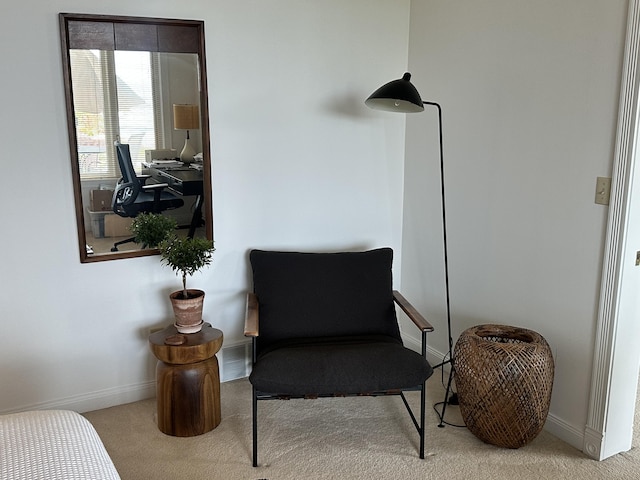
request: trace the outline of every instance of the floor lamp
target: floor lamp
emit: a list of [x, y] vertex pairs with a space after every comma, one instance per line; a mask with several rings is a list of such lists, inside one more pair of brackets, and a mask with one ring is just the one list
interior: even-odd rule
[[410, 82], [411, 74], [406, 72], [401, 79], [394, 80], [382, 86], [369, 96], [365, 102], [368, 107], [379, 110], [404, 113], [418, 113], [424, 111], [424, 105], [435, 106], [438, 111], [440, 166], [441, 197], [444, 257], [444, 264], [446, 299], [446, 310], [448, 333], [448, 359], [437, 365], [433, 368], [445, 367], [446, 363], [450, 364], [450, 372], [441, 413], [439, 414], [440, 420], [439, 427], [444, 427], [444, 416], [447, 402], [456, 403], [455, 399], [447, 400], [450, 393], [454, 367], [452, 354], [453, 344], [451, 329], [449, 280], [447, 238], [447, 229], [445, 199], [444, 164], [442, 134], [442, 115], [441, 106], [437, 103], [423, 101], [414, 85]]

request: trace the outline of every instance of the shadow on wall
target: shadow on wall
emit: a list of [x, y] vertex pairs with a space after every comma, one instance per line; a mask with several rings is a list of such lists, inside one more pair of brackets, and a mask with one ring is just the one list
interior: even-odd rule
[[346, 93], [340, 96], [334, 97], [327, 101], [324, 106], [327, 112], [342, 117], [360, 120], [365, 119], [369, 119], [376, 116], [376, 114], [371, 112], [371, 110], [365, 107], [364, 101], [367, 96], [360, 96], [361, 92], [354, 92], [350, 93]]

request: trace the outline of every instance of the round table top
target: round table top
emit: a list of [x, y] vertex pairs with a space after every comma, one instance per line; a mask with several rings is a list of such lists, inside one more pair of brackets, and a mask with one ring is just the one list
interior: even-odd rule
[[202, 328], [199, 332], [191, 334], [183, 334], [179, 333], [173, 324], [162, 330], [154, 333], [149, 336], [149, 342], [150, 348], [153, 353], [160, 361], [171, 364], [191, 364], [206, 360], [213, 357], [221, 348], [223, 341], [223, 333], [220, 329], [213, 328], [210, 324], [205, 322]]

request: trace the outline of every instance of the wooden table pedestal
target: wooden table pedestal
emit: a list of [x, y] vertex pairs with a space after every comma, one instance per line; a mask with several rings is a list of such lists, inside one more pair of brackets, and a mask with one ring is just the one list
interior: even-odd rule
[[[157, 427], [165, 434], [181, 437], [196, 436], [210, 431], [219, 425], [221, 418], [219, 368], [217, 359], [215, 355], [222, 345], [222, 332], [206, 324], [199, 333], [179, 335], [173, 325], [162, 331], [152, 334], [149, 339], [151, 349], [159, 361], [156, 368], [157, 390]], [[166, 340], [184, 343], [176, 345], [165, 344]]]

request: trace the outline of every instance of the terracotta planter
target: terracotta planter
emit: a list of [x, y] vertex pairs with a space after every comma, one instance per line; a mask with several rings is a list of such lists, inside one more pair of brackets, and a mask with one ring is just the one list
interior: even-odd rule
[[183, 298], [182, 294], [182, 290], [176, 291], [170, 294], [170, 298], [176, 320], [175, 325], [177, 329], [180, 333], [195, 333], [201, 330], [203, 322], [202, 317], [203, 303], [205, 295], [204, 291], [196, 289], [187, 289], [188, 298]]

